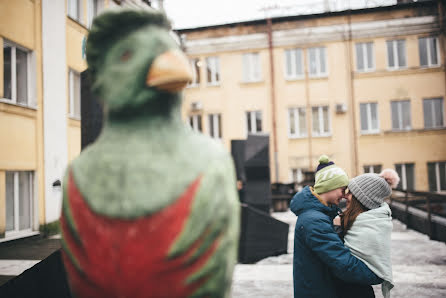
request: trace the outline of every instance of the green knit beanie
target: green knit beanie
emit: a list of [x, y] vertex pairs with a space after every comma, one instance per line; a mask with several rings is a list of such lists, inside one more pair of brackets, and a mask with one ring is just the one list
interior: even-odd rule
[[336, 166], [333, 162], [329, 160], [328, 156], [322, 155], [319, 159], [319, 165], [316, 172], [315, 177], [315, 182], [314, 189], [317, 194], [322, 194], [341, 187], [345, 187], [349, 184], [349, 179], [347, 175], [344, 170]]

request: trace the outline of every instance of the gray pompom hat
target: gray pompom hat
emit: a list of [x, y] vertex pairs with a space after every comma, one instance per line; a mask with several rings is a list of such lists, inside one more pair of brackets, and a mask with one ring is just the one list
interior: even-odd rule
[[367, 173], [368, 174], [363, 174], [351, 179], [348, 185], [348, 189], [359, 202], [369, 209], [374, 209], [380, 207], [383, 202], [385, 198], [389, 197], [392, 193], [391, 187], [384, 177], [377, 174]]

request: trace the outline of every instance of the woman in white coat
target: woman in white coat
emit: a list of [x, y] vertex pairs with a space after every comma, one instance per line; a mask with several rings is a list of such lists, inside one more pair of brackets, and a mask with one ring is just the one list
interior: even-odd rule
[[[392, 220], [390, 207], [383, 200], [392, 194], [392, 188], [397, 186], [399, 182], [398, 174], [394, 170], [386, 169], [380, 174], [362, 174], [350, 180], [348, 187], [348, 192], [345, 196], [348, 202], [347, 209], [341, 216], [341, 238], [343, 238], [345, 246], [349, 247], [352, 254], [363, 261], [369, 268], [372, 271], [383, 280], [382, 287], [383, 296], [387, 298], [390, 297], [390, 291], [393, 287], [391, 256], [391, 244]], [[374, 297], [372, 286], [364, 286], [350, 283], [346, 283], [339, 280], [337, 283], [337, 293], [339, 297]]]

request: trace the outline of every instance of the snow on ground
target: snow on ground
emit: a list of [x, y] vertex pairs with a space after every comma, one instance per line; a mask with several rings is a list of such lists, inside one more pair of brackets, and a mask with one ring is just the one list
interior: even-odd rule
[[[391, 292], [391, 298], [408, 297], [446, 297], [446, 243], [429, 240], [428, 236], [406, 228], [401, 222], [393, 220], [394, 227], [392, 235], [392, 256], [393, 274], [395, 287]], [[274, 217], [290, 224], [288, 248], [288, 254], [267, 258], [251, 265], [238, 264], [235, 269], [232, 293], [233, 297], [293, 297], [292, 267], [294, 232], [294, 228], [296, 217], [291, 211], [280, 213], [273, 213]], [[376, 297], [382, 297], [380, 286], [374, 286]]]

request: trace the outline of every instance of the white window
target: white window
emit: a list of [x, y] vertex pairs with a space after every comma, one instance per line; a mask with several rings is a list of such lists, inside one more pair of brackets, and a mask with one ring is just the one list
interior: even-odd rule
[[207, 81], [208, 85], [219, 85], [220, 79], [220, 73], [219, 58], [217, 57], [207, 57], [206, 60], [207, 69], [206, 67], [207, 75]]
[[12, 233], [27, 230], [31, 230], [33, 221], [33, 208], [34, 186], [34, 177], [33, 172], [22, 171], [18, 172], [12, 172], [6, 171], [6, 191], [5, 195], [6, 201], [6, 233], [7, 235]]
[[379, 132], [378, 106], [378, 104], [376, 103], [361, 103], [360, 106], [360, 111], [361, 129], [361, 133], [375, 133]]
[[302, 49], [288, 49], [290, 50], [285, 50], [285, 75], [286, 79], [294, 79], [303, 78], [304, 74], [303, 67], [303, 58]]
[[192, 129], [197, 132], [202, 132], [202, 119], [201, 115], [195, 114], [197, 115], [193, 115], [189, 116], [189, 123]]
[[362, 168], [364, 168], [364, 173], [374, 173], [378, 174], [381, 173], [382, 167], [382, 165], [366, 165]]
[[87, 11], [88, 15], [88, 28], [90, 28], [92, 24], [94, 18], [98, 15], [99, 11], [99, 0], [88, 0], [88, 7]]
[[309, 72], [309, 76], [312, 77], [320, 77], [327, 76], [328, 74], [327, 68], [326, 49], [325, 47], [317, 47], [313, 48], [309, 48], [308, 51]]
[[4, 63], [3, 72], [3, 98], [12, 103], [27, 106], [32, 106], [30, 90], [30, 52], [23, 48], [4, 41], [3, 50], [3, 59]]
[[356, 43], [356, 63], [357, 71], [364, 72], [371, 71], [375, 69], [374, 57], [373, 42], [368, 42], [366, 43]]
[[438, 66], [440, 65], [439, 52], [439, 47], [438, 38], [436, 37], [427, 37], [423, 38], [419, 38], [419, 45], [420, 65], [423, 67], [433, 67]]
[[243, 54], [243, 81], [246, 82], [257, 82], [261, 80], [261, 71], [260, 58], [259, 53], [245, 53], [247, 54]]
[[330, 135], [330, 127], [329, 110], [328, 106], [319, 106], [317, 107], [312, 107], [312, 130], [313, 136], [326, 136]]
[[199, 58], [195, 58], [190, 60], [191, 67], [193, 76], [191, 82], [189, 83], [189, 87], [194, 87], [199, 85], [200, 83], [200, 71], [201, 63]]
[[398, 174], [400, 178], [400, 182], [397, 187], [397, 189], [410, 190], [415, 190], [414, 164], [412, 163], [408, 163], [406, 164], [397, 164], [395, 165], [395, 169]]
[[305, 137], [307, 134], [306, 119], [306, 115], [305, 108], [301, 107], [302, 108], [292, 108], [288, 109], [288, 124], [289, 130], [288, 128], [289, 137], [292, 138], [301, 137]]
[[81, 21], [81, 1], [79, 0], [67, 0], [67, 15], [71, 18], [79, 22]]
[[410, 130], [411, 128], [411, 121], [410, 102], [409, 100], [406, 100], [402, 101], [393, 101], [391, 102], [392, 124], [392, 130]]
[[209, 132], [210, 136], [214, 138], [220, 139], [222, 138], [221, 119], [221, 114], [209, 114], [208, 122], [209, 126]]
[[444, 127], [444, 115], [443, 98], [435, 98], [431, 99], [425, 99], [423, 100], [424, 122], [424, 127], [427, 128], [435, 128]]
[[70, 117], [74, 118], [79, 120], [81, 117], [81, 89], [80, 74], [70, 69], [69, 72], [69, 113]]
[[247, 132], [250, 133], [255, 133], [262, 132], [262, 112], [260, 111], [247, 111], [246, 113], [247, 127]]
[[429, 190], [432, 191], [438, 192], [442, 191], [446, 191], [446, 162], [442, 161], [444, 162], [429, 162], [428, 165], [428, 170]]
[[387, 47], [388, 68], [393, 70], [394, 69], [399, 69], [407, 67], [406, 56], [406, 49], [405, 40], [390, 40], [386, 41]]
[[304, 179], [303, 170], [300, 168], [294, 168], [290, 169], [291, 182], [298, 183], [302, 182]]

